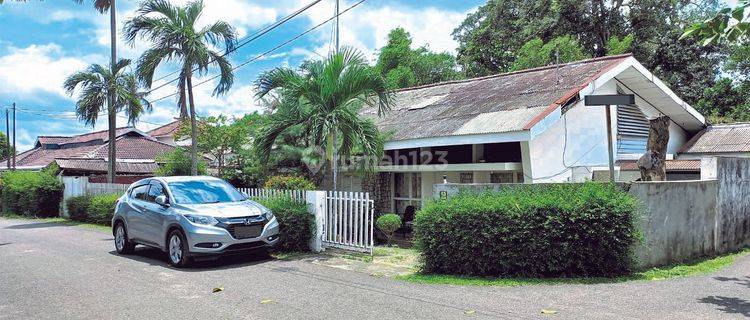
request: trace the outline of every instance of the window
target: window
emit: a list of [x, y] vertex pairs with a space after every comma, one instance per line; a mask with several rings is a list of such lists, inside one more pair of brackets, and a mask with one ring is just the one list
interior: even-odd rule
[[459, 178], [460, 183], [473, 183], [473, 172], [463, 172], [461, 173], [460, 174], [460, 180]]
[[617, 107], [617, 125], [618, 141], [617, 152], [620, 154], [640, 154], [645, 152], [649, 131], [649, 121], [637, 106], [622, 105]]
[[148, 194], [149, 185], [145, 184], [147, 185], [143, 185], [135, 187], [131, 190], [131, 198], [144, 201], [146, 200], [147, 192]]
[[195, 180], [193, 181], [184, 181], [170, 182], [169, 185], [174, 201], [179, 204], [202, 204], [209, 203], [232, 202], [242, 201], [247, 198], [232, 186], [221, 180]]
[[394, 209], [397, 214], [402, 215], [410, 206], [417, 211], [421, 206], [422, 198], [421, 177], [421, 173], [394, 173]]
[[494, 172], [490, 174], [490, 182], [493, 183], [513, 183], [514, 181], [514, 172]]
[[152, 182], [149, 190], [146, 196], [146, 201], [152, 202], [156, 202], [155, 198], [161, 195], [166, 195], [164, 188], [162, 184], [158, 182]]

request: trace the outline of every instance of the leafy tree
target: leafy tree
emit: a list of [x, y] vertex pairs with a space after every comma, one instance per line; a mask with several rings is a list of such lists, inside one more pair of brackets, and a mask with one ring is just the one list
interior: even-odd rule
[[627, 53], [632, 51], [632, 45], [634, 38], [634, 34], [629, 34], [621, 38], [616, 36], [612, 36], [609, 40], [606, 47], [608, 54], [615, 55]]
[[195, 72], [201, 75], [207, 73], [211, 65], [220, 69], [220, 77], [212, 95], [224, 94], [230, 89], [234, 81], [233, 69], [225, 56], [212, 48], [223, 46], [226, 53], [233, 49], [236, 36], [234, 28], [224, 21], [217, 21], [199, 29], [196, 23], [205, 8], [202, 0], [193, 1], [182, 7], [175, 6], [165, 0], [147, 0], [141, 3], [137, 11], [138, 15], [126, 22], [124, 30], [126, 40], [132, 45], [138, 36], [149, 40], [154, 44], [139, 58], [137, 71], [139, 79], [149, 87], [152, 85], [154, 73], [158, 65], [164, 62], [175, 60], [180, 64], [180, 74], [178, 84], [178, 98], [183, 107], [185, 103], [185, 88], [187, 93], [191, 123], [191, 150], [192, 174], [198, 174], [198, 155], [196, 109], [194, 101], [192, 80]]
[[[197, 142], [196, 142], [199, 153], [209, 155], [217, 161], [218, 167], [218, 175], [223, 176], [227, 161], [242, 151], [250, 142], [250, 127], [245, 118], [229, 120], [224, 114], [217, 117], [210, 116], [200, 119], [198, 127]], [[177, 133], [175, 139], [179, 139], [190, 135], [190, 128], [186, 127], [182, 127]]]
[[305, 134], [314, 146], [325, 146], [326, 158], [330, 160], [333, 177], [333, 186], [335, 191], [338, 171], [338, 155], [351, 155], [355, 145], [359, 146], [365, 155], [378, 156], [382, 154], [382, 141], [374, 123], [360, 118], [357, 111], [365, 104], [375, 107], [380, 115], [390, 109], [392, 102], [392, 94], [387, 87], [386, 81], [371, 67], [367, 65], [363, 56], [358, 52], [350, 48], [346, 48], [321, 61], [310, 61], [303, 63], [299, 71], [286, 68], [278, 68], [262, 74], [256, 83], [258, 97], [262, 98], [276, 90], [281, 96], [279, 108], [269, 119], [267, 125], [257, 138], [256, 145], [263, 161], [267, 160], [277, 138], [285, 131], [300, 126], [304, 128]]
[[9, 158], [10, 156], [14, 154], [12, 146], [8, 144], [7, 137], [4, 133], [0, 132], [0, 159], [5, 160]]
[[[159, 165], [155, 173], [156, 176], [178, 176], [195, 175], [192, 171], [192, 161], [188, 153], [184, 148], [178, 148], [171, 152], [167, 152], [157, 156], [156, 161]], [[199, 160], [197, 167], [197, 175], [207, 175], [207, 166], [204, 160]]]
[[718, 11], [712, 18], [695, 23], [685, 30], [682, 37], [697, 37], [701, 39], [703, 45], [707, 45], [721, 40], [725, 40], [731, 43], [738, 42], [746, 43], [748, 34], [750, 31], [750, 17], [745, 13], [750, 6], [750, 1], [746, 0], [739, 0], [735, 8], [731, 8], [725, 7]]
[[513, 63], [510, 70], [514, 71], [544, 66], [557, 63], [564, 63], [584, 59], [588, 57], [584, 52], [578, 41], [574, 39], [571, 36], [568, 35], [555, 38], [546, 44], [540, 38], [536, 38], [529, 41], [522, 46], [517, 53], [517, 57]]
[[[110, 69], [95, 63], [85, 71], [77, 72], [67, 78], [63, 86], [69, 95], [74, 95], [76, 88], [81, 88], [76, 105], [76, 113], [80, 120], [93, 127], [101, 114], [105, 113], [105, 106], [110, 118], [108, 160], [108, 175], [115, 175], [114, 167], [116, 155], [113, 121], [111, 121], [111, 115], [124, 111], [130, 124], [134, 124], [143, 112], [152, 110], [151, 104], [144, 98], [145, 94], [139, 91], [139, 86], [135, 76], [126, 70], [132, 61], [126, 59], [122, 59]], [[114, 99], [109, 98], [114, 95]]]
[[387, 44], [380, 51], [376, 68], [386, 79], [390, 88], [401, 88], [427, 84], [460, 78], [455, 59], [451, 54], [446, 52], [440, 53], [431, 52], [427, 47], [412, 49], [412, 42], [411, 35], [402, 28], [397, 28], [390, 31]]

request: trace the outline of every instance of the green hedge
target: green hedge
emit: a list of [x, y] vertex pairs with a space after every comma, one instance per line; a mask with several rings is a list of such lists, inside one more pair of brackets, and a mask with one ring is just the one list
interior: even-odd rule
[[428, 203], [415, 217], [415, 234], [417, 246], [423, 253], [425, 272], [479, 276], [549, 277], [614, 276], [630, 273], [634, 261], [632, 249], [638, 238], [636, 226], [637, 200], [613, 185], [592, 183], [521, 186], [493, 193], [475, 194], [464, 193], [446, 200]]
[[294, 200], [289, 197], [277, 197], [268, 199], [255, 199], [260, 203], [272, 211], [279, 223], [280, 238], [280, 242], [275, 250], [284, 251], [309, 251], [309, 242], [312, 238], [315, 227], [314, 217], [308, 212], [306, 203], [299, 202]]
[[70, 219], [75, 221], [105, 225], [110, 225], [114, 212], [117, 201], [121, 195], [119, 194], [104, 194], [106, 195], [84, 196], [73, 197], [67, 200], [67, 206]]
[[88, 214], [88, 207], [91, 202], [91, 196], [83, 195], [69, 198], [66, 202], [67, 210], [69, 219], [76, 221], [83, 222], [87, 222]]
[[60, 211], [60, 205], [63, 195], [63, 183], [58, 180], [55, 176], [45, 171], [36, 172], [32, 171], [7, 171], [0, 175], [0, 180], [2, 183], [2, 188], [0, 192], [0, 200], [2, 203], [2, 212], [8, 214], [19, 214], [27, 216], [49, 217], [58, 216]]

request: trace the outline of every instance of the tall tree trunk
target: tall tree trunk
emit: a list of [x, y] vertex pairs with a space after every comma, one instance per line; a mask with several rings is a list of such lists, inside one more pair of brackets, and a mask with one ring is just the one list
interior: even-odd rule
[[669, 138], [669, 117], [663, 116], [650, 121], [650, 126], [646, 152], [637, 162], [639, 168], [641, 173], [641, 181], [666, 181], [666, 155]]
[[[109, 135], [107, 179], [108, 183], [114, 183], [116, 175], [116, 104], [115, 93], [111, 87], [108, 91], [108, 123]], [[115, 0], [111, 0], [109, 9], [110, 17], [111, 54], [111, 63], [110, 67], [113, 80], [114, 82], [115, 74], [115, 65], [117, 61], [116, 48], [116, 15]], [[111, 84], [113, 88], [115, 84]]]
[[191, 159], [191, 175], [195, 176], [198, 174], [197, 159], [197, 134], [196, 113], [194, 100], [192, 86], [192, 74], [188, 72], [187, 79], [187, 88], [190, 108], [189, 113], [190, 113], [191, 129], [191, 149], [190, 153]]
[[332, 167], [333, 187], [333, 191], [337, 191], [338, 165], [338, 153], [336, 141], [337, 137], [335, 129], [332, 135], [332, 154], [333, 152], [332, 159]]
[[[179, 94], [180, 92], [179, 99], [180, 113], [179, 117], [182, 121], [182, 119], [186, 119], [188, 116], [186, 97], [186, 90], [185, 81], [180, 81], [179, 84]], [[184, 74], [180, 76], [184, 79]]]

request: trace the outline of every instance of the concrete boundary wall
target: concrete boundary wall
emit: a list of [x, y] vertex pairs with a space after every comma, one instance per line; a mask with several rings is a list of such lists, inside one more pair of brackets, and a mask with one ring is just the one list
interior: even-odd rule
[[[698, 257], [725, 253], [738, 250], [750, 244], [750, 158], [740, 158], [718, 157], [715, 162], [715, 179], [706, 180], [620, 183], [621, 188], [641, 200], [643, 210], [640, 219], [640, 229], [644, 240], [634, 249], [640, 267], [649, 267], [669, 264]], [[436, 184], [433, 189], [435, 199], [448, 198], [461, 192], [491, 192], [515, 186], [514, 184]]]

